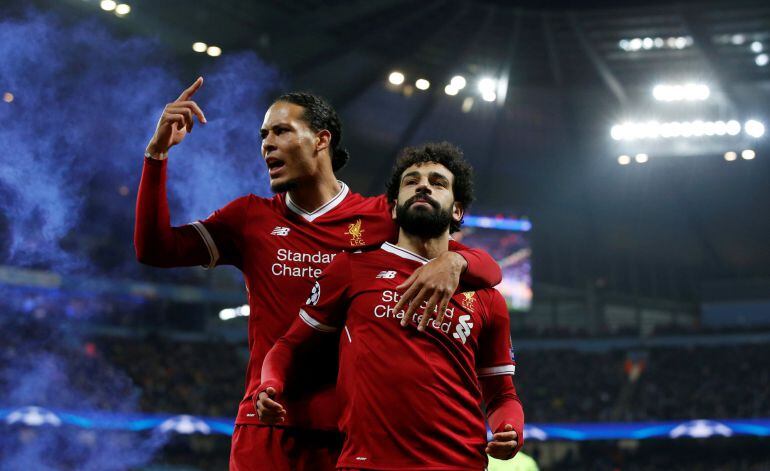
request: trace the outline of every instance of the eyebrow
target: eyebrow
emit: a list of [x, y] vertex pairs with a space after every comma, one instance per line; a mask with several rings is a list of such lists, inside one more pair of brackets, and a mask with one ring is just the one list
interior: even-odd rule
[[[438, 172], [429, 172], [429, 178], [439, 178], [443, 180], [448, 182], [450, 180], [446, 176]], [[409, 177], [416, 176], [421, 176], [420, 172], [416, 171], [413, 171], [403, 175], [401, 181]]]
[[260, 134], [266, 132], [270, 129], [274, 129], [278, 127], [291, 127], [290, 123], [284, 122], [278, 122], [280, 123], [276, 123], [269, 127], [261, 127], [260, 130]]

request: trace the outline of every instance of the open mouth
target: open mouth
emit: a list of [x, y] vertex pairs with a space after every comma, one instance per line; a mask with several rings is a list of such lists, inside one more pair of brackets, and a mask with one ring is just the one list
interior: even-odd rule
[[266, 159], [266, 162], [268, 169], [270, 177], [274, 177], [285, 167], [285, 163], [281, 160], [273, 157], [269, 157], [271, 158]]

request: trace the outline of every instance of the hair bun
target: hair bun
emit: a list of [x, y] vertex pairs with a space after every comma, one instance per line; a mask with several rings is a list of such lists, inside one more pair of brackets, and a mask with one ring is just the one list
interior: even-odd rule
[[349, 154], [347, 150], [342, 148], [338, 148], [333, 151], [332, 161], [333, 171], [337, 171], [344, 167], [349, 159]]

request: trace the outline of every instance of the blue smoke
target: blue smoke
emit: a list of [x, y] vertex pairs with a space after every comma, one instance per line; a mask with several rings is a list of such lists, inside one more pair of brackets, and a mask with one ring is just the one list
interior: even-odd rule
[[[32, 266], [45, 266], [62, 271], [89, 269], [87, 257], [61, 246], [67, 236], [76, 238], [110, 224], [110, 219], [133, 219], [132, 208], [141, 171], [142, 154], [165, 104], [175, 99], [194, 77], [179, 80], [171, 57], [157, 44], [143, 38], [116, 39], [96, 21], [69, 26], [51, 14], [30, 11], [23, 18], [0, 20], [0, 93], [11, 92], [15, 97], [11, 103], [0, 102], [0, 206], [6, 226], [1, 255], [5, 264]], [[172, 217], [177, 224], [200, 218], [244, 193], [268, 194], [265, 166], [257, 161], [259, 142], [258, 131], [267, 102], [264, 93], [275, 86], [277, 74], [250, 52], [221, 57], [204, 75], [206, 82], [196, 97], [207, 114], [208, 126], [198, 126], [178, 148], [173, 149], [170, 165], [170, 195], [175, 211]], [[85, 204], [98, 200], [101, 207], [116, 208], [105, 220], [87, 221], [82, 218]], [[116, 190], [124, 185], [130, 194], [122, 196]]]
[[[112, 366], [97, 354], [87, 355], [79, 338], [61, 322], [62, 314], [50, 305], [34, 316], [17, 310], [13, 303], [2, 303], [4, 317], [0, 317], [0, 329], [6, 333], [0, 353], [0, 361], [4, 366], [0, 374], [0, 408], [17, 409], [32, 405], [44, 410], [60, 408], [79, 411], [100, 410], [128, 413], [137, 409], [140, 393], [127, 375]], [[119, 470], [147, 464], [169, 438], [161, 433], [141, 434], [105, 431], [98, 434], [65, 426], [48, 425], [40, 427], [2, 424], [3, 429], [0, 435], [0, 469], [19, 470], [79, 469], [86, 470]], [[20, 294], [9, 290], [2, 290], [4, 295]]]
[[[43, 267], [62, 273], [99, 272], [99, 265], [83, 246], [104, 239], [109, 250], [116, 251], [123, 266], [137, 268], [130, 245], [134, 203], [142, 165], [142, 154], [163, 108], [194, 80], [194, 76], [181, 79], [172, 57], [157, 44], [144, 38], [117, 38], [96, 21], [69, 25], [54, 15], [31, 10], [20, 18], [0, 18], [0, 96], [10, 91], [14, 100], [0, 102], [0, 264]], [[197, 126], [182, 144], [170, 152], [169, 186], [173, 221], [178, 224], [201, 218], [243, 193], [269, 194], [265, 167], [259, 160], [259, 128], [267, 103], [265, 94], [276, 87], [278, 75], [250, 52], [220, 57], [203, 75], [206, 83], [196, 96], [210, 123]], [[37, 406], [63, 409], [129, 411], [138, 409], [138, 393], [127, 376], [101, 359], [82, 357], [80, 333], [26, 316], [15, 305], [0, 303], [0, 331], [5, 339], [0, 349], [0, 407]], [[0, 469], [128, 469], [147, 463], [164, 441], [164, 437], [106, 432], [96, 437], [63, 428], [47, 427], [0, 432]], [[12, 288], [0, 290], [5, 300], [19, 296]]]

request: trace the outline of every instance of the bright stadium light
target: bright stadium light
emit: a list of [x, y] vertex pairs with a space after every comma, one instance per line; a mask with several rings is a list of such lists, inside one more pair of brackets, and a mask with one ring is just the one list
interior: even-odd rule
[[454, 87], [450, 84], [449, 84], [445, 86], [444, 90], [447, 95], [454, 96], [458, 94], [458, 89]]
[[14, 98], [14, 95], [10, 92], [5, 92], [3, 95], [3, 101], [7, 103], [9, 103], [13, 102]]
[[618, 41], [618, 47], [624, 51], [633, 52], [643, 50], [662, 49], [666, 48], [671, 49], [683, 49], [693, 44], [693, 40], [691, 36], [685, 36], [683, 37], [653, 37], [622, 39]]
[[710, 95], [710, 89], [706, 84], [689, 83], [681, 85], [673, 85], [661, 84], [654, 87], [652, 92], [655, 99], [659, 101], [671, 102], [672, 101], [702, 101], [708, 99]]
[[108, 11], [112, 11], [116, 9], [117, 5], [117, 3], [113, 0], [103, 0], [100, 2], [100, 6], [103, 10]]
[[[644, 122], [626, 122], [614, 125], [610, 129], [610, 137], [615, 140], [632, 140], [686, 137], [684, 138], [711, 136], [737, 135], [741, 132], [742, 126], [737, 120], [723, 121], [707, 121], [701, 120], [678, 122], [660, 122], [652, 120]], [[756, 120], [751, 120], [746, 123], [749, 128], [746, 132], [753, 137], [760, 137], [764, 132], [764, 125]]]
[[458, 90], [462, 90], [466, 85], [467, 84], [466, 79], [462, 76], [458, 75], [451, 78], [450, 82], [451, 86], [456, 89]]
[[497, 98], [497, 94], [493, 91], [484, 91], [486, 92], [482, 92], [482, 99], [488, 102], [494, 102]]
[[620, 155], [618, 158], [618, 163], [621, 165], [627, 165], [631, 162], [631, 158], [627, 155]]
[[763, 51], [763, 44], [759, 41], [755, 41], [751, 43], [750, 47], [751, 51], [755, 53], [759, 53]]
[[756, 65], [761, 66], [765, 66], [767, 65], [769, 60], [768, 54], [764, 53], [760, 54], [755, 57], [755, 61]]
[[131, 9], [130, 5], [126, 4], [117, 4], [115, 8], [115, 14], [122, 17], [130, 13]]
[[401, 85], [405, 81], [405, 77], [403, 73], [396, 71], [392, 72], [391, 72], [388, 79], [391, 84], [396, 85]]
[[758, 138], [764, 135], [765, 129], [764, 124], [756, 120], [749, 120], [744, 123], [744, 129], [747, 134], [752, 137]]
[[733, 151], [727, 151], [729, 152], [725, 152], [724, 157], [725, 160], [731, 162], [731, 161], [735, 161], [737, 158], [737, 153]]
[[494, 93], [497, 87], [497, 84], [495, 80], [488, 77], [486, 77], [479, 80], [478, 85], [478, 89], [480, 93], [484, 96], [485, 94]]
[[192, 48], [195, 52], [202, 53], [207, 51], [208, 46], [206, 43], [202, 42], [197, 42], [193, 43]]
[[649, 156], [648, 155], [643, 153], [640, 153], [635, 156], [635, 158], [636, 162], [641, 163], [645, 163], [649, 160]]
[[428, 80], [420, 78], [420, 79], [416, 80], [415, 85], [416, 88], [420, 90], [426, 90], [430, 87], [430, 83]]
[[741, 152], [741, 157], [746, 160], [750, 160], [754, 159], [756, 155], [754, 150], [750, 149], [746, 149]]
[[216, 46], [209, 46], [206, 51], [207, 54], [212, 57], [216, 57], [220, 56], [222, 52], [221, 48], [220, 48]]
[[224, 309], [219, 312], [219, 318], [224, 321], [233, 319], [239, 317], [247, 317], [250, 313], [250, 309], [249, 305], [244, 305], [234, 308], [228, 308]]
[[732, 43], [735, 45], [742, 45], [746, 40], [746, 39], [745, 35], [741, 34], [734, 34], [731, 39]]

